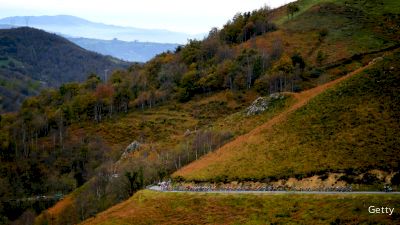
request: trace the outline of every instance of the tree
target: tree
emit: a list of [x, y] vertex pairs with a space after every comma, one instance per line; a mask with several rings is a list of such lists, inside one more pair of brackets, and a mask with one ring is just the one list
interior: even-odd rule
[[59, 89], [61, 96], [63, 96], [66, 100], [66, 101], [71, 99], [75, 96], [78, 95], [79, 91], [79, 84], [77, 83], [67, 83], [62, 85], [61, 85]]
[[283, 47], [282, 40], [278, 38], [276, 38], [273, 42], [272, 46], [272, 50], [271, 55], [272, 60], [276, 60], [280, 58], [283, 52]]
[[216, 72], [218, 76], [224, 77], [224, 87], [233, 90], [235, 89], [234, 82], [234, 80], [238, 72], [238, 64], [236, 63], [232, 60], [225, 60], [225, 61], [218, 65], [217, 70]]
[[261, 35], [267, 32], [276, 30], [276, 26], [272, 23], [268, 21], [270, 9], [265, 6], [263, 8], [250, 12], [240, 13], [236, 14], [231, 21], [229, 21], [225, 24], [220, 32], [220, 38], [224, 43], [229, 44], [236, 44], [244, 42], [257, 35]]
[[187, 64], [185, 65], [190, 65], [199, 61], [202, 59], [201, 48], [201, 41], [195, 40], [189, 40], [188, 44], [182, 49], [180, 53], [183, 61]]
[[127, 178], [128, 182], [127, 190], [130, 197], [131, 196], [138, 190], [141, 189], [144, 185], [144, 181], [143, 168], [139, 168], [138, 170], [129, 171], [125, 172], [125, 177]]
[[179, 97], [181, 101], [186, 101], [190, 99], [196, 92], [198, 88], [197, 83], [198, 85], [198, 80], [200, 79], [199, 72], [195, 69], [196, 65], [192, 64], [190, 70], [183, 75], [179, 85], [181, 89], [181, 93], [180, 93]]
[[102, 116], [108, 112], [110, 118], [113, 112], [113, 101], [114, 89], [112, 85], [108, 84], [102, 84], [97, 87], [95, 92], [94, 95], [96, 99], [96, 103], [94, 113], [95, 111], [95, 121], [99, 122], [102, 120]]
[[320, 30], [319, 33], [319, 41], [322, 42], [326, 36], [327, 36], [329, 31], [327, 30], [329, 29], [324, 28]]
[[[249, 49], [251, 50], [244, 49], [241, 53], [237, 58], [238, 63], [241, 67], [242, 73], [241, 73], [237, 76], [241, 78], [241, 74], [245, 74], [246, 75], [245, 80], [244, 87], [248, 89], [252, 86], [254, 82], [259, 76], [265, 72], [265, 67], [263, 64], [263, 57], [254, 49]], [[244, 86], [240, 84], [239, 84], [239, 86]]]
[[221, 45], [219, 37], [219, 30], [216, 28], [212, 28], [208, 35], [206, 39], [203, 40], [201, 46], [201, 50], [204, 60], [208, 60], [213, 58], [217, 52], [219, 47], [219, 45]]
[[306, 65], [304, 60], [300, 54], [298, 53], [296, 53], [292, 55], [291, 58], [293, 65], [294, 66], [299, 66], [300, 69], [304, 70], [304, 69]]
[[214, 91], [222, 88], [223, 82], [223, 77], [219, 76], [218, 75], [215, 71], [215, 69], [211, 72], [207, 74], [209, 75], [204, 76], [197, 82], [197, 86], [201, 87], [204, 90], [202, 91], [209, 92]]
[[397, 173], [392, 177], [391, 181], [392, 185], [400, 185], [400, 172]]
[[100, 77], [93, 73], [91, 73], [88, 77], [84, 84], [84, 87], [89, 90], [95, 90], [98, 84], [102, 82], [101, 81]]
[[168, 173], [165, 167], [163, 166], [162, 166], [158, 168], [157, 171], [158, 180], [161, 181], [168, 175]]
[[255, 81], [254, 87], [256, 91], [262, 95], [266, 95], [269, 94], [269, 90], [270, 80], [269, 76], [265, 75], [263, 76], [262, 76]]
[[289, 3], [287, 6], [287, 11], [288, 17], [292, 17], [293, 18], [294, 13], [298, 12], [300, 10], [299, 6], [295, 3]]
[[280, 60], [276, 62], [275, 66], [273, 68], [274, 71], [281, 71], [287, 74], [292, 73], [294, 68], [293, 63], [291, 58], [285, 54], [280, 58]]
[[316, 60], [319, 65], [321, 65], [324, 60], [325, 60], [326, 56], [320, 49], [317, 54]]

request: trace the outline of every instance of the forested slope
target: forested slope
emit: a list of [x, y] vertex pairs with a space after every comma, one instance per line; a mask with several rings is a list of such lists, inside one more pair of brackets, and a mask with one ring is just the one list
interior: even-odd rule
[[128, 64], [113, 58], [88, 51], [59, 36], [35, 29], [24, 27], [19, 28], [7, 29], [0, 29], [0, 91], [1, 95], [0, 104], [0, 112], [17, 110], [26, 97], [38, 94], [42, 88], [57, 87], [66, 82], [81, 81], [85, 80], [90, 73], [103, 74], [106, 68], [110, 73], [115, 69], [119, 68], [121, 69], [126, 68]]

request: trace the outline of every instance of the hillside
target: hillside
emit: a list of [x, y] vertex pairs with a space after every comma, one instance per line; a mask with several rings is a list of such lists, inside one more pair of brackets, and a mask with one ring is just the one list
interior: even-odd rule
[[218, 194], [174, 193], [160, 193], [148, 191], [140, 191], [128, 200], [109, 209], [85, 221], [81, 225], [102, 225], [111, 224], [115, 225], [126, 224], [368, 224], [372, 223], [387, 224], [399, 224], [398, 212], [391, 216], [375, 214], [371, 216], [368, 212], [365, 203], [376, 205], [389, 205], [393, 207], [399, 207], [399, 197], [395, 195], [382, 196], [364, 195], [345, 195], [340, 197], [333, 195], [312, 195], [290, 194], [258, 195], [238, 194], [240, 195]]
[[81, 81], [85, 80], [90, 73], [104, 74], [105, 69], [111, 71], [118, 68], [126, 68], [128, 64], [118, 60], [85, 50], [80, 47], [61, 37], [40, 30], [29, 28], [17, 28], [15, 29], [4, 29], [0, 30], [0, 77], [1, 105], [0, 112], [17, 110], [26, 97], [38, 94], [43, 87], [57, 87], [66, 82]]
[[142, 42], [136, 41], [132, 42], [117, 40], [118, 39], [108, 40], [104, 40], [84, 38], [79, 38], [67, 37], [67, 39], [76, 44], [88, 50], [96, 52], [104, 55], [108, 55], [124, 60], [132, 62], [146, 62], [158, 54], [168, 51], [174, 51], [178, 46], [178, 44], [159, 43], [151, 42]]
[[[397, 135], [400, 126], [398, 119], [400, 115], [398, 107], [399, 85], [399, 69], [397, 62], [400, 58], [398, 51], [395, 55], [358, 74], [336, 87], [310, 100], [308, 104], [296, 111], [296, 105], [282, 118], [275, 118], [245, 135], [238, 138], [212, 153], [176, 172], [173, 176], [182, 176], [185, 180], [208, 181], [273, 180], [291, 177], [301, 178], [329, 172], [343, 172], [353, 176], [372, 169], [380, 169], [390, 173], [397, 170], [399, 165], [398, 150], [398, 144], [400, 140]], [[299, 94], [299, 105], [302, 101], [303, 95], [315, 95], [324, 85]]]
[[[288, 6], [273, 10], [266, 7], [236, 15], [220, 29], [212, 29], [204, 41], [194, 40], [172, 52], [162, 53], [144, 64], [135, 64], [127, 69], [114, 72], [105, 81], [94, 75], [83, 82], [66, 84], [57, 89], [45, 90], [36, 97], [28, 98], [17, 113], [2, 116], [0, 123], [2, 186], [0, 194], [5, 199], [60, 193], [68, 194], [65, 198], [36, 218], [36, 224], [75, 224], [85, 220], [128, 198], [147, 185], [172, 177], [176, 181], [195, 181], [216, 182], [224, 185], [260, 182], [285, 185], [305, 178], [312, 181], [300, 183], [306, 187], [316, 186], [324, 179], [330, 186], [354, 184], [356, 190], [381, 190], [383, 185], [391, 183], [396, 190], [399, 181], [398, 164], [398, 102], [398, 37], [396, 33], [399, 28], [396, 18], [399, 11], [399, 1], [387, 1], [382, 5], [359, 4], [360, 1], [315, 1], [305, 0], [296, 2], [299, 11], [288, 13]], [[12, 214], [5, 208], [1, 212], [11, 220], [33, 214], [22, 206]], [[284, 222], [296, 221], [296, 214], [275, 217]], [[322, 205], [322, 201], [310, 199], [312, 205]], [[145, 192], [156, 199], [162, 195]], [[187, 197], [183, 197], [178, 204], [186, 204]], [[126, 218], [136, 218], [137, 214], [133, 212]], [[173, 205], [176, 195], [169, 195]], [[326, 207], [319, 214], [330, 213]], [[355, 212], [359, 202], [353, 201]], [[370, 196], [364, 196], [360, 199], [375, 199]], [[146, 206], [144, 211], [154, 209]], [[112, 224], [112, 219], [103, 222]], [[262, 108], [256, 105], [261, 101]]]
[[[378, 71], [391, 71], [391, 75], [387, 74], [382, 79], [390, 79], [392, 87], [364, 86], [365, 79], [343, 91], [353, 93], [345, 99], [325, 94], [313, 101], [312, 111], [304, 109], [294, 114], [295, 119], [290, 119], [283, 125], [278, 124], [272, 128], [268, 126], [272, 121], [226, 145], [217, 151], [176, 172], [174, 176], [178, 179], [199, 181], [276, 180], [282, 178], [295, 177], [300, 178], [332, 172], [347, 172], [351, 176], [356, 176], [373, 168], [386, 170], [386, 172], [396, 171], [398, 160], [395, 156], [398, 149], [384, 139], [370, 139], [374, 144], [367, 141], [367, 133], [359, 134], [361, 126], [374, 127], [370, 135], [375, 136], [377, 131], [386, 132], [380, 136], [397, 142], [396, 136], [389, 137], [398, 131], [388, 129], [396, 127], [396, 109], [388, 106], [397, 104], [396, 99], [398, 93], [389, 91], [397, 88], [398, 83], [391, 81], [397, 79], [398, 69], [395, 64], [398, 54], [384, 64], [380, 64], [376, 70], [365, 72], [374, 74]], [[335, 79], [369, 62], [365, 60], [355, 62], [367, 53], [398, 43], [398, 38], [395, 34], [399, 27], [395, 19], [400, 7], [399, 3], [391, 0], [384, 3], [363, 3], [355, 1], [311, 1], [305, 0], [296, 2], [300, 10], [292, 16], [286, 16], [286, 6], [272, 12], [271, 17], [281, 28], [277, 31], [267, 33], [243, 44], [245, 48], [254, 46], [258, 49], [270, 50], [276, 48], [273, 40], [279, 39], [283, 44], [284, 52], [301, 52], [307, 65], [313, 64], [325, 71], [313, 78], [313, 70], [305, 80], [302, 74], [303, 82], [299, 83], [300, 89], [320, 85], [327, 81]], [[375, 109], [378, 113], [382, 107], [389, 110], [391, 116], [380, 122], [373, 123], [359, 111]], [[382, 102], [382, 91], [372, 96], [376, 89], [388, 91], [390, 102]], [[377, 102], [365, 104], [365, 110], [358, 105], [366, 99], [376, 99]], [[304, 115], [309, 115], [314, 120], [306, 127]], [[348, 121], [335, 121], [340, 116], [353, 119]], [[375, 157], [382, 157], [380, 167]], [[342, 100], [342, 102], [336, 101], [331, 104], [332, 98]], [[344, 138], [351, 133], [353, 138]], [[388, 23], [373, 22], [378, 21], [387, 21]], [[323, 147], [326, 151], [318, 151]], [[340, 131], [333, 128], [341, 127]], [[317, 86], [316, 91], [323, 86]], [[372, 60], [371, 56], [366, 60]], [[374, 157], [370, 158], [371, 153]]]

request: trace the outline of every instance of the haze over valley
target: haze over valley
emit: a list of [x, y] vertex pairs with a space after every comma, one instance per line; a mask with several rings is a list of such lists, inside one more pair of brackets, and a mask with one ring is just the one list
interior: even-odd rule
[[194, 39], [192, 38], [202, 39], [205, 34], [193, 35], [158, 29], [142, 29], [129, 27], [125, 27], [92, 22], [78, 17], [63, 15], [58, 16], [29, 16], [9, 17], [0, 19], [0, 25], [6, 28], [27, 26], [44, 30], [51, 33], [55, 33], [65, 37], [76, 44], [88, 50], [97, 52], [104, 55], [108, 55], [131, 62], [146, 62], [157, 54], [167, 51], [174, 51], [178, 45], [186, 43], [188, 39]]

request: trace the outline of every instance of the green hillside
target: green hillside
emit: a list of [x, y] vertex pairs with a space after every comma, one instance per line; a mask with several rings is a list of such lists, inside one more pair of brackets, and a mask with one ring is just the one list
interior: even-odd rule
[[225, 180], [229, 181], [242, 180], [272, 180], [291, 177], [306, 177], [327, 172], [345, 172], [353, 175], [373, 169], [378, 169], [390, 172], [398, 170], [400, 161], [398, 154], [400, 141], [398, 134], [400, 126], [398, 118], [400, 118], [399, 98], [400, 82], [398, 60], [400, 59], [400, 55], [397, 51], [393, 56], [389, 56], [372, 67], [318, 96], [313, 99], [306, 105], [288, 116], [287, 120], [277, 124], [270, 129], [262, 129], [247, 138], [239, 138], [213, 153], [199, 160], [176, 172], [174, 176], [181, 176], [187, 180], [206, 181]]

